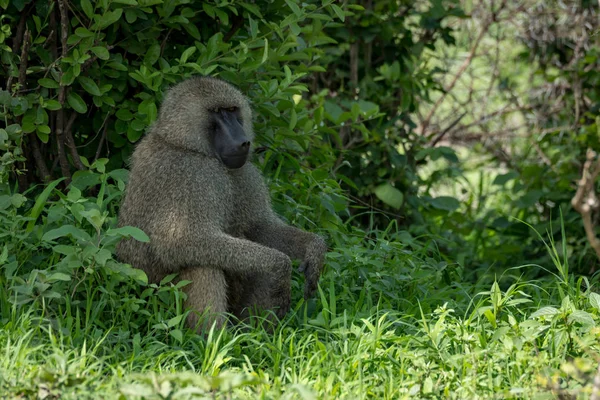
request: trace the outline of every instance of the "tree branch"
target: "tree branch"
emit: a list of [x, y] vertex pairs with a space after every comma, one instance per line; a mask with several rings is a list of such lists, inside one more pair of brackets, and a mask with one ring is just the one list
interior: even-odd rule
[[[595, 192], [595, 185], [596, 179], [600, 173], [600, 158], [596, 158], [596, 153], [588, 147], [586, 157], [586, 161], [583, 167], [582, 176], [578, 183], [578, 187], [575, 195], [571, 201], [573, 208], [582, 215], [584, 227], [588, 241], [595, 252], [600, 261], [600, 242], [595, 233], [595, 227], [592, 218], [592, 213], [600, 207], [600, 203]], [[590, 273], [595, 272], [595, 266], [593, 266]]]
[[[65, 126], [65, 121], [64, 108], [67, 88], [63, 84], [61, 79], [58, 95], [58, 100], [61, 105], [61, 109], [57, 111], [56, 127], [57, 151], [61, 169], [63, 176], [66, 177], [66, 184], [68, 185], [71, 180], [71, 175], [68, 160], [65, 153], [65, 138], [64, 134]], [[67, 9], [65, 4], [65, 0], [55, 0], [57, 1], [60, 14], [61, 36], [61, 57], [65, 58], [67, 55], [68, 23]], [[63, 73], [61, 68], [60, 77], [62, 78]]]

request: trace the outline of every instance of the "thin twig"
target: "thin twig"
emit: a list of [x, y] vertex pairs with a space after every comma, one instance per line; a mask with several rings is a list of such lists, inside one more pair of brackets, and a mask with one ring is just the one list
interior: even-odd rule
[[504, 0], [497, 11], [491, 15], [487, 22], [483, 24], [483, 26], [470, 51], [469, 54], [460, 67], [450, 83], [444, 90], [440, 97], [437, 100], [421, 125], [422, 127], [422, 134], [425, 135], [429, 126], [431, 119], [440, 105], [449, 93], [454, 87], [460, 78], [469, 66], [471, 63], [480, 43], [485, 35], [488, 31], [493, 21], [496, 21], [496, 16], [504, 7], [506, 3], [506, 0]]
[[457, 118], [445, 129], [435, 138], [430, 142], [429, 147], [435, 147], [436, 144], [453, 128], [454, 128], [467, 113], [468, 112], [464, 112]]
[[94, 158], [94, 162], [95, 162], [99, 159], [106, 135], [107, 131], [107, 125], [105, 125], [102, 131], [102, 133], [97, 150]]

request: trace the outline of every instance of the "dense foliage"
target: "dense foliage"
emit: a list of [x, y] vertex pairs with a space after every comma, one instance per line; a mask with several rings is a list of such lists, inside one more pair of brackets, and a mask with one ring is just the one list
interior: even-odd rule
[[[599, 76], [597, 3], [588, 1], [567, 10], [552, 2], [461, 2], [452, 0], [333, 2], [285, 0], [251, 1], [127, 0], [0, 0], [0, 74], [6, 83], [0, 95], [0, 249], [0, 397], [79, 398], [422, 398], [531, 397], [541, 393], [590, 394], [600, 351], [600, 300], [596, 258], [583, 231], [580, 213], [570, 206], [588, 148], [598, 151]], [[167, 86], [196, 74], [218, 76], [237, 85], [252, 101], [257, 139], [254, 161], [267, 177], [276, 209], [289, 223], [327, 236], [330, 248], [318, 295], [306, 303], [301, 297], [302, 276], [293, 276], [293, 312], [273, 331], [261, 326], [237, 326], [200, 336], [186, 329], [182, 287], [170, 275], [158, 284], [149, 284], [144, 273], [116, 260], [113, 247], [124, 236], [147, 241], [146, 234], [132, 227], [116, 228], [118, 209], [128, 179], [127, 162], [135, 144], [154, 121]], [[520, 115], [476, 115], [485, 99], [485, 107], [516, 107]], [[496, 138], [493, 132], [516, 121], [527, 134]], [[480, 42], [485, 51], [480, 60], [473, 51], [453, 65], [443, 55], [476, 50]], [[463, 71], [485, 70], [493, 77], [464, 82]], [[506, 60], [487, 61], [500, 48], [509, 49]], [[479, 143], [468, 142], [476, 125]], [[497, 49], [483, 39], [496, 39]]]

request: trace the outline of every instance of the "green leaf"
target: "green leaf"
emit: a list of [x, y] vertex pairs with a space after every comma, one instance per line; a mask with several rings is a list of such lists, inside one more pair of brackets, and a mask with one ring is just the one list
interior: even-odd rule
[[53, 281], [67, 281], [65, 282], [71, 281], [71, 276], [68, 275], [64, 273], [58, 272], [54, 272], [56, 273], [53, 273], [47, 277], [48, 281], [52, 282]]
[[96, 22], [96, 27], [99, 29], [104, 29], [109, 26], [116, 22], [120, 19], [122, 15], [123, 9], [119, 8], [119, 9], [111, 11], [106, 12], [103, 16], [95, 16]]
[[45, 100], [43, 106], [45, 108], [49, 110], [53, 111], [61, 109], [61, 106], [59, 102], [55, 100]]
[[175, 326], [179, 324], [181, 321], [183, 317], [183, 314], [182, 314], [172, 318], [167, 321], [167, 326], [170, 328]]
[[125, 5], [137, 6], [138, 4], [139, 3], [135, 0], [113, 0], [114, 3], [127, 4]]
[[289, 129], [292, 130], [295, 128], [297, 121], [297, 114], [295, 110], [295, 109], [292, 108], [289, 125]]
[[560, 312], [557, 308], [546, 306], [548, 307], [543, 307], [532, 314], [531, 314], [530, 318], [538, 318], [543, 316], [546, 317], [552, 317], [555, 315], [560, 313]]
[[94, 15], [94, 9], [92, 6], [91, 2], [88, 0], [81, 0], [81, 6], [86, 16], [90, 19], [92, 19]]
[[289, 6], [292, 11], [297, 17], [301, 17], [302, 16], [302, 12], [298, 5], [292, 0], [285, 0], [286, 4]]
[[180, 343], [183, 341], [183, 335], [181, 330], [177, 329], [169, 331], [169, 335], [173, 337], [175, 339]]
[[202, 38], [198, 29], [195, 24], [189, 23], [183, 25], [184, 29], [195, 39], [200, 41]]
[[49, 126], [47, 125], [38, 125], [37, 127], [37, 131], [44, 134], [50, 134], [51, 130]]
[[345, 21], [345, 14], [343, 10], [338, 6], [334, 4], [331, 4], [331, 6], [333, 10], [339, 19], [343, 22]]
[[91, 79], [89, 77], [83, 76], [79, 76], [77, 79], [84, 89], [89, 93], [95, 96], [100, 96], [103, 94], [102, 93], [95, 82]]
[[6, 245], [4, 245], [2, 252], [1, 254], [0, 252], [0, 265], [4, 265], [7, 262], [8, 258], [8, 246]]
[[123, 121], [129, 121], [133, 119], [133, 115], [129, 109], [125, 108], [120, 108], [116, 113], [117, 118]]
[[108, 60], [110, 57], [108, 49], [104, 47], [99, 46], [95, 46], [91, 48], [91, 51], [100, 59], [104, 60]]
[[147, 51], [144, 58], [144, 64], [148, 66], [150, 66], [156, 63], [160, 56], [160, 53], [161, 49], [160, 44], [156, 43], [152, 45], [151, 45]]
[[35, 203], [31, 210], [29, 216], [31, 219], [27, 225], [26, 231], [31, 233], [35, 225], [37, 219], [41, 213], [48, 198], [50, 194], [59, 183], [67, 178], [63, 177], [52, 182], [48, 184], [48, 185], [37, 198]]
[[514, 171], [509, 171], [509, 172], [505, 174], [501, 174], [497, 176], [496, 177], [493, 182], [493, 185], [497, 185], [501, 186], [505, 185], [508, 181], [515, 179], [519, 177], [518, 173]]
[[83, 114], [87, 112], [87, 106], [86, 104], [80, 96], [76, 93], [72, 91], [68, 94], [67, 99], [67, 101], [70, 106], [76, 111], [79, 113]]
[[404, 201], [404, 196], [402, 192], [388, 183], [376, 187], [374, 191], [377, 198], [386, 204], [396, 209], [400, 209]]
[[81, 38], [92, 37], [94, 36], [94, 33], [83, 27], [79, 27], [75, 30], [75, 34]]
[[130, 226], [120, 227], [121, 228], [110, 229], [106, 232], [107, 236], [121, 236], [126, 238], [131, 237], [136, 240], [142, 242], [149, 242], [150, 238], [140, 229], [135, 227]]
[[258, 24], [255, 20], [250, 17], [249, 16], [249, 20], [250, 32], [251, 36], [254, 40], [257, 37], [258, 33]]
[[575, 310], [569, 315], [568, 320], [570, 322], [576, 322], [586, 326], [594, 326], [595, 322], [592, 316], [592, 315], [585, 311], [581, 310]]
[[600, 311], [600, 294], [599, 294], [592, 292], [591, 292], [589, 296], [589, 301], [592, 307], [593, 307], [597, 310]]
[[19, 193], [16, 193], [10, 197], [11, 205], [12, 203], [13, 207], [18, 208], [22, 206], [25, 202], [27, 199], [26, 197]]
[[180, 64], [184, 64], [186, 63], [188, 58], [195, 53], [196, 49], [197, 51], [196, 47], [190, 47], [183, 52], [180, 59]]
[[269, 44], [268, 39], [265, 38], [264, 41], [264, 49], [263, 56], [261, 62], [262, 65], [268, 58]]
[[431, 199], [430, 204], [435, 208], [448, 211], [454, 211], [460, 207], [460, 202], [456, 198], [448, 196], [439, 196], [439, 197]]
[[38, 85], [39, 83], [42, 87], [54, 89], [59, 88], [59, 83], [54, 80], [55, 79], [47, 78], [43, 78], [38, 80]]
[[49, 134], [43, 132], [38, 129], [36, 129], [36, 134], [40, 141], [45, 144], [48, 143], [49, 139]]
[[148, 280], [147, 276], [144, 271], [136, 268], [130, 267], [132, 266], [128, 264], [118, 263], [112, 260], [108, 260], [106, 266], [110, 270], [120, 275], [127, 276], [144, 285], [148, 285]]
[[84, 241], [90, 241], [91, 238], [87, 232], [72, 225], [64, 225], [59, 228], [51, 230], [45, 233], [42, 237], [42, 241], [52, 241], [58, 238], [67, 236], [71, 236], [76, 239]]
[[170, 274], [166, 276], [159, 282], [159, 286], [161, 286], [165, 285], [173, 280], [177, 275], [178, 274]]
[[68, 86], [72, 84], [76, 76], [75, 75], [73, 67], [69, 67], [63, 74], [60, 81], [61, 85], [66, 86]]

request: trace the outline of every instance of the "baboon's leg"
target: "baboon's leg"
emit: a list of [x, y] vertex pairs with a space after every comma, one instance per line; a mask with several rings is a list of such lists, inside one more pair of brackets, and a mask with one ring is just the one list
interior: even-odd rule
[[193, 281], [183, 288], [187, 295], [185, 306], [193, 311], [188, 314], [187, 324], [192, 328], [200, 332], [209, 330], [214, 322], [216, 330], [220, 328], [226, 323], [227, 301], [227, 283], [225, 277], [224, 272], [218, 269], [206, 268], [190, 268], [180, 273], [180, 279]]
[[228, 276], [228, 283], [231, 289], [236, 291], [237, 295], [231, 294], [230, 312], [241, 319], [245, 319], [252, 315], [260, 315], [265, 311], [273, 311], [278, 318], [283, 318], [290, 308], [291, 294], [290, 290], [291, 276], [285, 280], [279, 281], [270, 275], [262, 274], [256, 274], [247, 276]]

